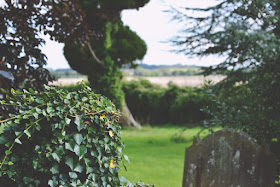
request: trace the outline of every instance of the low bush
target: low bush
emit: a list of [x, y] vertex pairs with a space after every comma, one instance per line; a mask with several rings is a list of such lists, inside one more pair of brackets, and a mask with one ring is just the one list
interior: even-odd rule
[[196, 123], [201, 121], [207, 118], [206, 113], [201, 111], [201, 109], [210, 104], [209, 97], [205, 94], [203, 89], [187, 87], [180, 87], [175, 85], [171, 85], [167, 88], [163, 88], [157, 85], [153, 85], [147, 80], [142, 80], [138, 81], [123, 82], [123, 89], [125, 93], [126, 102], [129, 108], [136, 119], [142, 123], [160, 124], [164, 124], [168, 123], [177, 124]]
[[[170, 123], [174, 124], [181, 125], [188, 123], [198, 123], [208, 118], [207, 111], [201, 111], [202, 108], [208, 107], [213, 103], [211, 100], [209, 95], [205, 94], [204, 88], [180, 87], [176, 85], [171, 84], [168, 88], [164, 88], [158, 85], [152, 84], [148, 80], [142, 79], [143, 80], [123, 81], [122, 88], [125, 94], [125, 98], [128, 106], [131, 112], [135, 116], [136, 120], [143, 124], [166, 124]], [[62, 88], [69, 91], [78, 90], [80, 86], [78, 85], [73, 85], [71, 86], [65, 86]]]
[[8, 118], [0, 119], [2, 129], [5, 129], [0, 134], [0, 186], [99, 186], [120, 186], [120, 181], [118, 175], [119, 164], [123, 159], [128, 157], [122, 154], [123, 145], [119, 136], [120, 127], [118, 123], [120, 113], [116, 109], [113, 103], [105, 97], [95, 94], [86, 86], [82, 86], [82, 89], [72, 92], [68, 92], [64, 90], [46, 86], [46, 91], [39, 93], [31, 89], [21, 92], [13, 90], [11, 95], [6, 101], [2, 100], [1, 105], [12, 105], [16, 107], [16, 110], [11, 112]]

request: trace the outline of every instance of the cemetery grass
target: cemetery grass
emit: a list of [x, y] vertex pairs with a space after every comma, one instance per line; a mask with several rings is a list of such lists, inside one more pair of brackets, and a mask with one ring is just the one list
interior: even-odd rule
[[[140, 180], [148, 184], [153, 184], [158, 187], [181, 187], [182, 183], [184, 164], [185, 148], [191, 146], [194, 137], [200, 132], [200, 138], [206, 137], [210, 132], [202, 127], [189, 128], [184, 132], [183, 131], [186, 127], [169, 125], [167, 126], [143, 127], [142, 131], [134, 128], [125, 128], [120, 132], [125, 145], [124, 154], [128, 155], [131, 163], [125, 163], [127, 170], [126, 172], [124, 168], [120, 163], [122, 168], [119, 173], [119, 176], [124, 176], [127, 180], [135, 182]], [[175, 141], [171, 141], [171, 137], [177, 132], [183, 132], [179, 138]], [[221, 128], [216, 128], [213, 130], [217, 130]]]

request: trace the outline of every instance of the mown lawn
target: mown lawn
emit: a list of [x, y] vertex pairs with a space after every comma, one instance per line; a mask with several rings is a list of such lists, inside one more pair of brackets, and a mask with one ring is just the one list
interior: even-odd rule
[[181, 132], [186, 127], [170, 126], [165, 126], [159, 127], [145, 127], [141, 130], [130, 128], [123, 129], [121, 136], [125, 144], [124, 154], [128, 155], [131, 164], [126, 163], [127, 171], [121, 169], [119, 174], [130, 181], [136, 182], [140, 180], [149, 184], [154, 184], [158, 187], [181, 187], [182, 184], [184, 161], [185, 149], [192, 144], [193, 138], [195, 136], [200, 132], [200, 137], [205, 137], [209, 132], [200, 127], [191, 128], [186, 130], [178, 141], [170, 141], [171, 137], [176, 133]]

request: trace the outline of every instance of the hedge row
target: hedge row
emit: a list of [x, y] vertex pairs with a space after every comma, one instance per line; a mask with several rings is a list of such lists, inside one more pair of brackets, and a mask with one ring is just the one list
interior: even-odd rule
[[164, 124], [168, 123], [177, 124], [196, 123], [202, 121], [207, 117], [206, 113], [201, 111], [203, 107], [210, 105], [211, 102], [208, 97], [205, 93], [203, 89], [187, 87], [179, 87], [175, 85], [171, 85], [167, 88], [163, 88], [159, 86], [151, 84], [148, 80], [141, 80], [139, 81], [132, 81], [123, 83], [123, 89], [125, 93], [126, 101], [129, 108], [134, 116], [140, 123], [157, 124]]

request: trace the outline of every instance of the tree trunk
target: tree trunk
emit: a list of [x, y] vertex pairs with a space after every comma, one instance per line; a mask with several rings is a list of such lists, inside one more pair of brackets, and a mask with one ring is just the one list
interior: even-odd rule
[[127, 106], [125, 99], [122, 104], [122, 110], [121, 108], [122, 114], [122, 115], [120, 119], [121, 121], [122, 126], [129, 126], [129, 127], [133, 126], [139, 129], [141, 129], [142, 128], [140, 124], [137, 122], [135, 120], [128, 107]]

